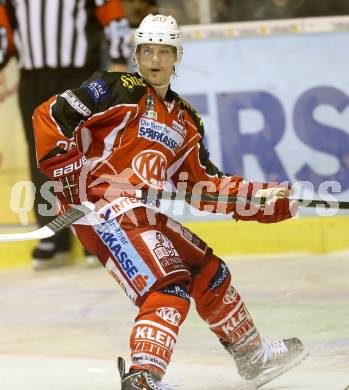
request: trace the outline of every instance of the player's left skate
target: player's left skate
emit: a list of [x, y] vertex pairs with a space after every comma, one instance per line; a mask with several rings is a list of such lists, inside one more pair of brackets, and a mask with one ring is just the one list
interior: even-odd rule
[[268, 342], [263, 339], [258, 347], [248, 352], [239, 352], [234, 350], [233, 346], [227, 344], [220, 340], [226, 350], [233, 356], [237, 367], [239, 375], [257, 388], [261, 387], [297, 365], [308, 356], [301, 341], [297, 337], [292, 339], [282, 340], [274, 342]]
[[129, 373], [125, 373], [125, 363], [124, 358], [118, 357], [118, 369], [120, 374], [121, 382], [121, 390], [170, 390], [169, 387], [164, 387], [158, 382], [156, 380], [151, 373], [147, 370], [140, 370], [130, 371]]

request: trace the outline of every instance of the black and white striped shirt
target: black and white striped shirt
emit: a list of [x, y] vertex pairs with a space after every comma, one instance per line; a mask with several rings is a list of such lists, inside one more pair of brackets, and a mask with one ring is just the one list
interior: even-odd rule
[[109, 46], [109, 55], [113, 62], [125, 63], [129, 54], [129, 46], [130, 30], [119, 0], [5, 0], [5, 6], [10, 23], [13, 30], [15, 44], [21, 68], [27, 70], [49, 68], [78, 68], [87, 67], [93, 69], [99, 67], [100, 59], [100, 50], [103, 34], [103, 30]]
[[8, 51], [8, 41], [6, 28], [0, 26], [0, 64], [5, 62], [6, 54]]

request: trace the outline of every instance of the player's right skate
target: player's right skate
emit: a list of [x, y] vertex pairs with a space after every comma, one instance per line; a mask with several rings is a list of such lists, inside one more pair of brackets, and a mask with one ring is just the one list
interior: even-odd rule
[[125, 363], [124, 358], [118, 357], [118, 369], [120, 374], [121, 382], [121, 390], [167, 390], [160, 385], [148, 370], [138, 370], [132, 371], [128, 373], [125, 373]]
[[224, 347], [234, 358], [239, 375], [244, 379], [252, 383], [257, 388], [261, 387], [295, 366], [305, 359], [308, 354], [304, 351], [304, 347], [301, 341], [297, 338], [293, 338], [274, 342], [268, 342], [262, 338], [260, 346], [253, 350], [248, 352], [239, 352], [234, 350], [233, 346], [228, 345], [221, 340]]

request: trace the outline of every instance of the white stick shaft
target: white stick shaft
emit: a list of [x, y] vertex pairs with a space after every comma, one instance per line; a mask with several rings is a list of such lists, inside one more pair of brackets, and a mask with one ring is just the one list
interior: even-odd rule
[[44, 227], [38, 229], [34, 231], [20, 233], [6, 234], [0, 234], [0, 242], [25, 241], [23, 240], [38, 240], [51, 237], [56, 233], [48, 227], [44, 225]]

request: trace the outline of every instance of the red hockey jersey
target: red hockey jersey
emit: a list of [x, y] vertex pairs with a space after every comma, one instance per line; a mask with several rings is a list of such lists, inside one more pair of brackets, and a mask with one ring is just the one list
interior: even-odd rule
[[[36, 109], [33, 118], [35, 132], [38, 161], [57, 151], [57, 147], [68, 149], [76, 142], [80, 150], [84, 152], [92, 165], [90, 173], [91, 179], [126, 176], [130, 184], [162, 190], [169, 180], [182, 191], [207, 192], [214, 194], [236, 195], [242, 178], [223, 173], [210, 161], [208, 152], [204, 144], [204, 127], [201, 119], [192, 106], [169, 88], [165, 100], [160, 99], [153, 88], [141, 77], [136, 73], [121, 73], [97, 72], [78, 89], [70, 90], [53, 97]], [[219, 209], [215, 206], [213, 211], [227, 213], [234, 210], [234, 205], [223, 205]], [[205, 203], [201, 203], [193, 206], [203, 209]]]

